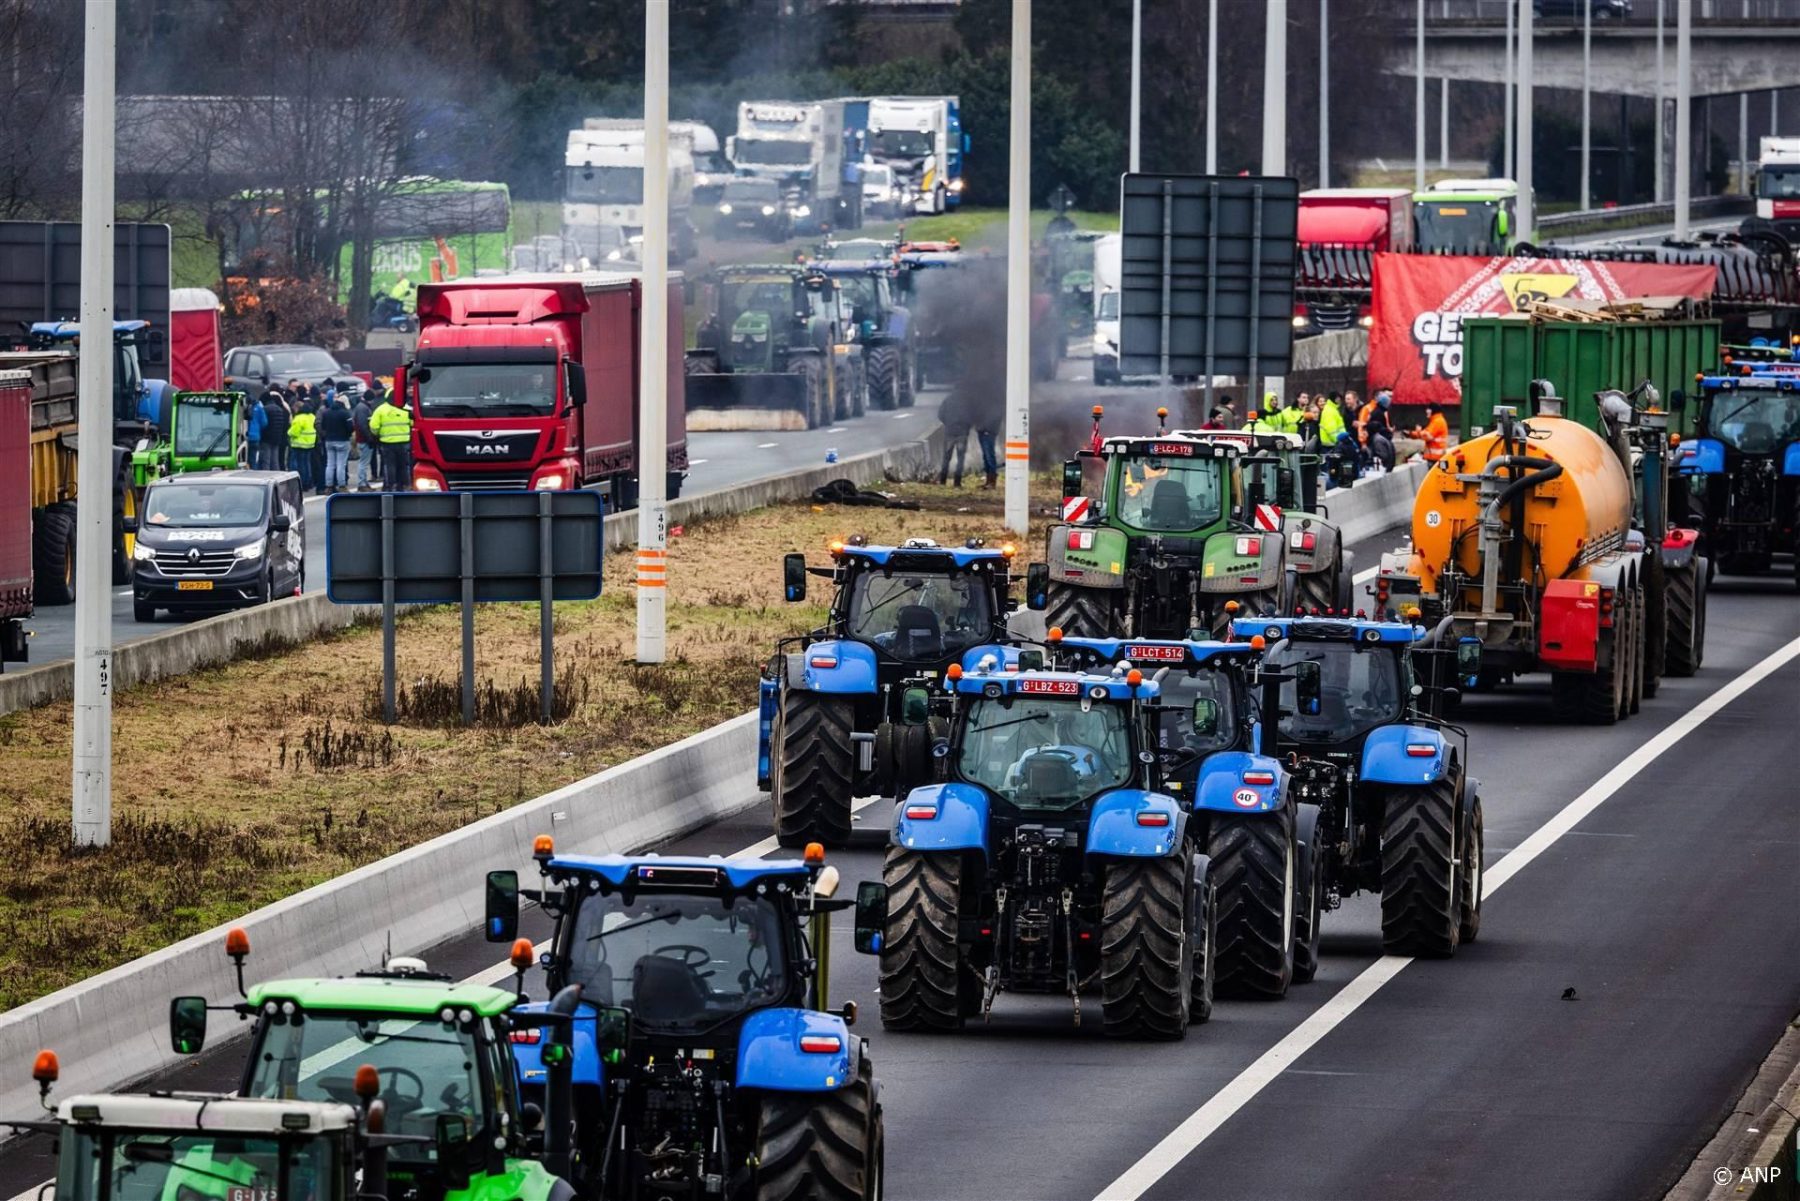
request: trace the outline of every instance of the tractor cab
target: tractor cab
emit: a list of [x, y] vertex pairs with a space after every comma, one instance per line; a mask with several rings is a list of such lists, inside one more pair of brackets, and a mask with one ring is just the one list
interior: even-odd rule
[[[115, 427], [137, 430], [146, 418], [142, 407], [149, 392], [143, 373], [141, 348], [162, 340], [166, 335], [143, 320], [114, 320], [113, 325], [113, 419]], [[79, 351], [80, 322], [72, 320], [34, 322], [27, 328], [22, 349]]]
[[133, 481], [140, 490], [152, 481], [170, 474], [239, 468], [248, 465], [247, 398], [242, 392], [165, 391], [156, 418], [156, 439], [140, 439], [132, 453]]
[[895, 297], [896, 267], [887, 259], [833, 259], [811, 264], [814, 268], [833, 280], [840, 290], [848, 325], [863, 348], [869, 402], [880, 410], [912, 406], [918, 383], [910, 312]]
[[1703, 376], [1697, 382], [1701, 397], [1693, 436], [1680, 444], [1676, 466], [1687, 486], [1671, 500], [1678, 522], [1699, 528], [1699, 550], [1716, 570], [1750, 575], [1769, 569], [1773, 555], [1784, 550], [1795, 555], [1795, 581], [1800, 584], [1800, 344], [1791, 351], [1779, 356], [1761, 347], [1762, 357], [1750, 358], [1741, 347], [1726, 365], [1737, 373]]

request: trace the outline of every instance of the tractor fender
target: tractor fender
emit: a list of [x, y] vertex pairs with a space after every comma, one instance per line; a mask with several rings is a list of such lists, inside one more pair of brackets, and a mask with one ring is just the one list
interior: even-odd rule
[[[1334, 524], [1313, 513], [1289, 512], [1284, 514], [1283, 534], [1287, 541], [1287, 564], [1302, 574], [1311, 574], [1327, 570], [1336, 562], [1341, 541], [1341, 531]], [[1314, 541], [1311, 549], [1305, 548], [1304, 541], [1306, 534], [1312, 534]]]
[[[1233, 751], [1212, 754], [1202, 761], [1193, 803], [1197, 809], [1231, 813], [1261, 813], [1279, 811], [1287, 802], [1287, 779], [1278, 759], [1249, 752]], [[1267, 785], [1245, 781], [1245, 773], [1264, 773], [1274, 777]]]
[[[737, 1057], [737, 1087], [789, 1092], [818, 1092], [842, 1088], [856, 1079], [861, 1056], [861, 1040], [852, 1037], [844, 1018], [835, 1014], [791, 1008], [757, 1010], [746, 1019], [740, 1033]], [[802, 1048], [802, 1039], [836, 1039], [837, 1051], [809, 1051]]]
[[[1085, 522], [1077, 525], [1061, 524], [1051, 526], [1047, 534], [1046, 559], [1051, 581], [1091, 588], [1123, 589], [1125, 585], [1125, 567], [1129, 560], [1129, 540], [1122, 530]], [[1091, 534], [1090, 545], [1084, 548], [1070, 545], [1072, 534]], [[1092, 501], [1077, 502], [1073, 510], [1084, 514], [1092, 512]], [[1065, 502], [1065, 510], [1072, 508], [1069, 502]]]
[[780, 705], [781, 680], [762, 678], [759, 682], [757, 779], [759, 789], [767, 791], [771, 788], [772, 758], [772, 727]]
[[[1364, 782], [1395, 785], [1415, 785], [1440, 781], [1450, 768], [1451, 752], [1440, 731], [1432, 727], [1415, 725], [1393, 725], [1377, 728], [1368, 735], [1363, 746], [1360, 777]], [[1430, 747], [1430, 755], [1414, 754], [1413, 748]]]
[[[1163, 857], [1174, 854], [1185, 838], [1186, 813], [1173, 797], [1138, 789], [1116, 789], [1102, 794], [1093, 802], [1085, 847], [1086, 854], [1125, 857]], [[1140, 815], [1161, 815], [1164, 825], [1140, 825]]]
[[1659, 557], [1666, 570], [1685, 570], [1697, 556], [1699, 533], [1696, 529], [1672, 528], [1666, 534], [1659, 549]]
[[[593, 1006], [581, 1004], [572, 1019], [571, 1032], [572, 1049], [571, 1072], [573, 1084], [599, 1087], [604, 1084], [604, 1069], [597, 1044], [598, 1026], [598, 1012]], [[543, 1063], [543, 1051], [550, 1038], [549, 1027], [537, 1027], [538, 1042], [513, 1042], [512, 1049], [520, 1086], [545, 1087], [549, 1072]], [[518, 1006], [515, 1013], [547, 1013], [550, 1002], [535, 1002]]]
[[825, 640], [811, 643], [804, 651], [788, 656], [788, 687], [802, 690], [830, 694], [872, 695], [877, 692], [876, 656], [873, 647], [851, 640]]
[[962, 669], [965, 673], [973, 673], [980, 670], [982, 660], [988, 656], [994, 656], [998, 670], [1006, 672], [1015, 672], [1019, 670], [1019, 647], [996, 644], [983, 644], [967, 649], [962, 655], [960, 661]]
[[[980, 850], [985, 858], [988, 848], [989, 797], [985, 791], [973, 785], [955, 781], [913, 789], [895, 809], [892, 844], [912, 850]], [[907, 817], [908, 811], [921, 812], [928, 807], [935, 808], [935, 817]]]
[[1791, 442], [1785, 447], [1782, 458], [1781, 475], [1789, 477], [1800, 476], [1800, 441]]
[[[1227, 531], [1209, 536], [1205, 541], [1204, 564], [1199, 585], [1201, 592], [1239, 594], [1274, 589], [1281, 579], [1286, 565], [1284, 553], [1285, 538], [1281, 531]], [[1240, 546], [1246, 548], [1244, 553], [1239, 553]]]
[[896, 343], [903, 345], [907, 339], [910, 331], [911, 319], [909, 311], [904, 308], [894, 308], [889, 310], [886, 332], [886, 336]]
[[1680, 448], [1678, 466], [1679, 473], [1686, 475], [1700, 475], [1721, 474], [1725, 472], [1725, 447], [1719, 440], [1708, 438], [1698, 438], [1683, 443]]

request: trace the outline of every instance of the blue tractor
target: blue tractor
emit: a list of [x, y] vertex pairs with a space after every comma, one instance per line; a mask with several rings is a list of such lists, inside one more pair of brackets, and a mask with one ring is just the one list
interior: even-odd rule
[[910, 313], [896, 298], [894, 287], [897, 270], [890, 259], [833, 259], [812, 262], [811, 267], [837, 281], [862, 347], [868, 401], [875, 409], [888, 410], [913, 407], [919, 380]]
[[1436, 716], [1439, 700], [1456, 698], [1456, 687], [1437, 682], [1452, 655], [1456, 680], [1466, 684], [1480, 675], [1480, 641], [1470, 638], [1440, 648], [1447, 621], [1431, 632], [1414, 624], [1342, 617], [1240, 617], [1233, 622], [1236, 636], [1264, 640], [1263, 666], [1281, 676], [1274, 748], [1289, 763], [1291, 797], [1316, 835], [1318, 882], [1327, 911], [1360, 890], [1380, 893], [1383, 949], [1397, 955], [1446, 958], [1479, 933], [1484, 845], [1479, 781], [1467, 774], [1467, 733]]
[[[933, 743], [945, 730], [928, 689], [953, 662], [972, 665], [988, 653], [1016, 666], [1018, 653], [1008, 629], [1013, 548], [943, 547], [928, 539], [909, 539], [899, 547], [873, 546], [853, 537], [848, 543], [831, 543], [832, 567], [809, 567], [800, 552], [784, 558], [784, 592], [789, 603], [805, 599], [808, 573], [831, 578], [834, 589], [825, 626], [779, 643], [760, 683], [759, 787], [773, 793], [776, 837], [782, 847], [800, 847], [811, 841], [842, 847], [850, 836], [854, 796], [898, 797], [934, 778]], [[1028, 604], [1041, 609], [1048, 589], [1039, 565], [1028, 576]]]
[[948, 766], [946, 781], [916, 788], [897, 806], [882, 881], [862, 884], [857, 896], [856, 947], [879, 956], [881, 1020], [889, 1030], [954, 1031], [970, 1016], [986, 1017], [1001, 990], [1067, 994], [1079, 1024], [1082, 998], [1097, 982], [1106, 1034], [1147, 1039], [1182, 1039], [1190, 1023], [1208, 1020], [1212, 1009], [1215, 900], [1207, 856], [1195, 842], [1187, 806], [1164, 789], [1156, 738], [1158, 686], [1135, 669], [1096, 673], [1039, 670], [1031, 651], [1024, 670], [1011, 672], [992, 654], [970, 671], [954, 664], [946, 673], [952, 718], [950, 733], [933, 751]]
[[583, 1196], [636, 1201], [801, 1201], [872, 1201], [881, 1195], [884, 1144], [881, 1096], [866, 1041], [852, 1033], [854, 1002], [828, 1012], [829, 914], [853, 903], [833, 899], [839, 876], [816, 844], [800, 859], [557, 855], [548, 837], [538, 838], [536, 855], [544, 887], [521, 893], [515, 871], [489, 873], [486, 930], [489, 941], [513, 941], [521, 993], [533, 952], [529, 940], [516, 939], [519, 896], [537, 900], [556, 923], [549, 950], [541, 957], [552, 1000], [521, 1004], [512, 1043], [522, 1095], [542, 1116], [544, 1162], [578, 1183]]
[[1161, 693], [1153, 728], [1169, 791], [1189, 810], [1188, 829], [1195, 846], [1207, 855], [1217, 896], [1216, 986], [1222, 995], [1279, 1000], [1291, 984], [1309, 982], [1317, 972], [1320, 902], [1316, 839], [1317, 809], [1292, 804], [1285, 769], [1274, 755], [1275, 726], [1258, 722], [1258, 713], [1273, 706], [1278, 673], [1261, 671], [1259, 651], [1248, 642], [1060, 638], [1050, 632], [1058, 665], [1104, 671], [1119, 663], [1151, 674]]

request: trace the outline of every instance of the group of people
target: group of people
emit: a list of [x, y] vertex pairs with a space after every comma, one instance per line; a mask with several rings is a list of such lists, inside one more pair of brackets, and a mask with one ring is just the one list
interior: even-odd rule
[[[1359, 473], [1373, 467], [1385, 472], [1393, 469], [1396, 457], [1391, 393], [1382, 389], [1365, 403], [1353, 389], [1340, 395], [1336, 392], [1313, 395], [1302, 391], [1291, 405], [1274, 392], [1267, 393], [1261, 409], [1250, 409], [1242, 426], [1233, 426], [1236, 418], [1228, 402], [1216, 408], [1204, 428], [1294, 434], [1303, 439], [1308, 451], [1350, 459]], [[1405, 434], [1425, 442], [1422, 457], [1429, 462], [1441, 461], [1448, 447], [1448, 424], [1440, 404], [1427, 404], [1425, 425], [1405, 430]]]
[[411, 480], [411, 412], [385, 396], [379, 380], [351, 400], [329, 380], [316, 385], [290, 379], [285, 386], [272, 383], [250, 405], [247, 430], [251, 465], [264, 470], [294, 470], [300, 477], [302, 489], [324, 495], [351, 490], [350, 465], [353, 448], [356, 452], [358, 491], [385, 483], [389, 490], [409, 491]]

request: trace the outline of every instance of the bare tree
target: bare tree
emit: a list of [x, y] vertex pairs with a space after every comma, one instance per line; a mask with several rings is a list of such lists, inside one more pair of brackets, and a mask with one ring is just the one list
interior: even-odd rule
[[0, 0], [0, 133], [0, 218], [59, 216], [72, 207], [77, 194], [80, 138], [72, 101], [79, 94], [81, 51], [80, 5], [45, 5], [30, 0]]

